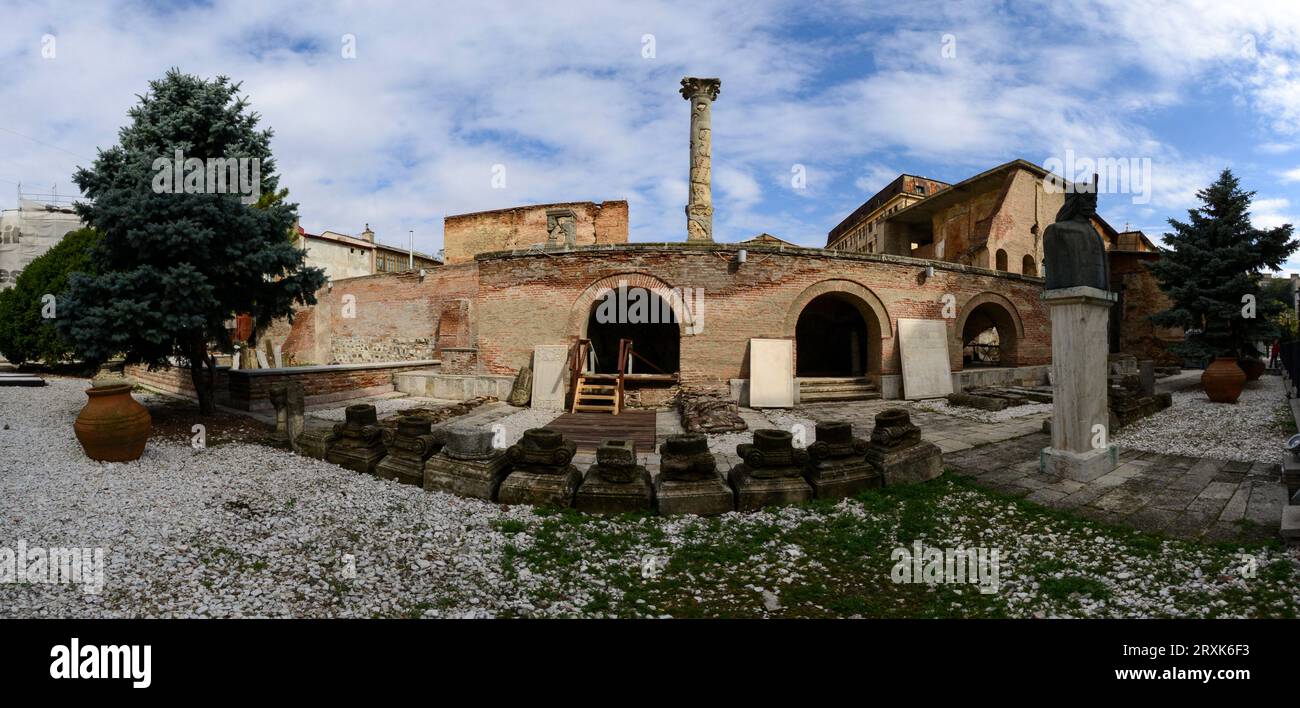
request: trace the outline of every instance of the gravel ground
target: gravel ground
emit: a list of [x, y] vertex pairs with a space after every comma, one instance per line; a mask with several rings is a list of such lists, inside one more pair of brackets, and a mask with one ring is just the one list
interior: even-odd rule
[[1286, 435], [1279, 421], [1291, 415], [1281, 377], [1266, 376], [1249, 383], [1236, 404], [1211, 403], [1199, 387], [1173, 393], [1171, 407], [1121, 430], [1111, 441], [1125, 447], [1160, 453], [1240, 461], [1281, 462]]
[[[237, 442], [195, 450], [179, 442], [152, 442], [140, 461], [104, 465], [85, 459], [70, 427], [84, 400], [83, 381], [53, 378], [46, 388], [4, 390], [0, 400], [0, 510], [0, 548], [103, 547], [107, 582], [97, 595], [76, 586], [0, 583], [0, 617], [372, 617], [607, 616], [1295, 616], [1300, 600], [1293, 557], [1275, 549], [1223, 549], [1183, 542], [1139, 540], [1083, 522], [1059, 518], [947, 479], [846, 501], [710, 518], [598, 517], [494, 505], [387, 482], [278, 450]], [[988, 546], [1001, 550], [1000, 592], [983, 596], [969, 586], [892, 583], [890, 550], [916, 540], [935, 546]], [[1259, 576], [1244, 579], [1236, 568], [1256, 563]], [[521, 416], [510, 427], [537, 425]]]

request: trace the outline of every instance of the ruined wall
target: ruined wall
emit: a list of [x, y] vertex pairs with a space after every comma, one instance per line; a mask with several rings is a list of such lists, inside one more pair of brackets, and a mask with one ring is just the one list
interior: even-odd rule
[[1153, 359], [1161, 363], [1176, 364], [1181, 362], [1181, 358], [1169, 351], [1168, 345], [1183, 340], [1184, 334], [1181, 328], [1158, 327], [1148, 318], [1152, 315], [1170, 308], [1173, 303], [1160, 288], [1158, 282], [1144, 264], [1150, 257], [1130, 253], [1108, 252], [1112, 292], [1122, 292], [1122, 315], [1119, 337], [1119, 352], [1136, 355], [1139, 359]]
[[1044, 189], [1041, 178], [1025, 170], [1017, 170], [1004, 191], [996, 210], [990, 217], [987, 235], [987, 248], [992, 268], [997, 250], [1004, 250], [1007, 255], [1007, 271], [1022, 274], [1024, 257], [1030, 255], [1040, 272], [1043, 259], [1042, 235], [1048, 225], [1055, 221], [1055, 215], [1064, 202], [1064, 193], [1051, 194]]
[[508, 209], [449, 216], [444, 219], [444, 257], [447, 264], [461, 263], [472, 260], [475, 255], [486, 252], [527, 248], [534, 244], [546, 244], [551, 236], [548, 226], [548, 212], [571, 210], [573, 214], [573, 227], [576, 245], [626, 243], [628, 238], [628, 206], [626, 201], [607, 201], [602, 203], [580, 202], [525, 206]]
[[[476, 265], [471, 262], [457, 266], [446, 266], [428, 271], [424, 278], [413, 272], [385, 273], [337, 281], [316, 293], [318, 305], [297, 312], [293, 324], [284, 340], [283, 351], [294, 356], [298, 363], [354, 363], [423, 360], [437, 358], [439, 324], [446, 311], [461, 312], [461, 303], [472, 303], [477, 286]], [[457, 323], [457, 342], [473, 340], [467, 323]], [[467, 310], [462, 320], [469, 320]]]
[[1015, 365], [1042, 365], [1050, 361], [1050, 324], [1041, 300], [1042, 280], [989, 272], [953, 264], [935, 263], [935, 275], [927, 280], [921, 275], [926, 263], [910, 258], [866, 254], [838, 255], [815, 249], [776, 250], [749, 245], [749, 262], [738, 267], [715, 253], [731, 247], [716, 243], [705, 247], [677, 244], [637, 244], [620, 250], [543, 255], [500, 255], [479, 257], [479, 292], [475, 303], [479, 365], [481, 373], [509, 374], [527, 361], [535, 344], [560, 344], [581, 333], [588, 317], [591, 292], [626, 279], [630, 286], [704, 288], [703, 331], [681, 336], [681, 376], [684, 384], [715, 386], [748, 375], [748, 343], [750, 338], [793, 338], [798, 315], [808, 300], [822, 292], [848, 292], [856, 299], [862, 291], [888, 326], [881, 326], [879, 374], [896, 374], [901, 371], [896, 334], [899, 317], [943, 319], [944, 294], [954, 295], [958, 316], [947, 320], [950, 333], [949, 353], [953, 370], [961, 369], [960, 327], [966, 303], [999, 302], [1014, 310], [1022, 329]]

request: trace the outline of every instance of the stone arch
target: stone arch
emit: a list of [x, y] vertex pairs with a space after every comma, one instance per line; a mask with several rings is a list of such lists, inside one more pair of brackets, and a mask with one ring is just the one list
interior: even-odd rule
[[995, 254], [995, 269], [1002, 272], [1008, 272], [1008, 253], [1003, 249], [998, 249]]
[[566, 330], [569, 334], [580, 338], [586, 336], [589, 316], [597, 303], [605, 297], [607, 293], [625, 284], [629, 288], [643, 288], [664, 299], [670, 306], [676, 319], [681, 336], [689, 336], [697, 332], [699, 325], [692, 311], [692, 298], [682, 291], [676, 291], [667, 283], [649, 274], [630, 272], [606, 277], [596, 281], [587, 287], [576, 299], [570, 309]]
[[950, 343], [953, 354], [959, 368], [963, 368], [963, 353], [968, 325], [973, 324], [970, 319], [972, 315], [978, 313], [989, 321], [997, 330], [999, 336], [1000, 366], [1018, 366], [1020, 342], [1024, 340], [1024, 328], [1021, 316], [1014, 304], [1005, 296], [994, 292], [986, 291], [971, 297], [961, 307]]
[[1038, 271], [1037, 264], [1032, 254], [1026, 254], [1022, 260], [1022, 274], [1027, 276], [1036, 277], [1038, 276]]
[[[699, 333], [702, 322], [702, 306], [689, 290], [675, 289], [663, 281], [647, 274], [633, 272], [606, 277], [588, 286], [571, 307], [567, 332], [577, 337], [590, 340], [598, 373], [617, 372], [619, 343], [624, 338], [633, 340], [635, 349], [640, 356], [641, 366], [649, 362], [650, 373], [674, 374], [680, 370], [681, 337]], [[614, 302], [619, 302], [623, 296], [630, 307], [635, 307], [638, 301], [646, 303], [647, 309], [640, 311], [649, 316], [644, 320], [625, 320], [621, 316], [607, 321], [599, 321], [600, 308], [606, 297], [618, 292], [620, 288], [627, 288]], [[650, 294], [647, 299], [637, 293], [638, 289]]]
[[811, 285], [803, 290], [794, 300], [788, 310], [782, 332], [796, 342], [796, 370], [798, 370], [798, 325], [801, 316], [813, 301], [830, 295], [849, 304], [860, 314], [867, 327], [867, 336], [865, 358], [866, 363], [865, 374], [869, 377], [878, 377], [883, 367], [887, 340], [892, 340], [894, 333], [890, 315], [880, 298], [868, 288], [854, 281], [843, 279], [828, 279]]

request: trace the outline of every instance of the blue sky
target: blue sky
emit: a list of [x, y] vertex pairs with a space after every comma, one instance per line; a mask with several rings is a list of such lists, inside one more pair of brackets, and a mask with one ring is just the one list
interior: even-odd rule
[[[765, 231], [805, 245], [823, 245], [828, 229], [898, 173], [908, 172], [954, 182], [1016, 157], [1040, 164], [1071, 151], [1078, 157], [1151, 160], [1150, 202], [1137, 204], [1132, 194], [1103, 194], [1100, 211], [1113, 224], [1158, 233], [1195, 203], [1194, 193], [1227, 165], [1257, 194], [1254, 216], [1259, 227], [1300, 222], [1300, 3], [1290, 0], [1248, 2], [1101, 0], [1090, 2], [692, 2], [266, 3], [31, 3], [0, 0], [0, 207], [14, 206], [17, 181], [29, 190], [71, 192], [71, 172], [112, 142], [137, 94], [169, 68], [242, 80], [253, 107], [276, 132], [272, 149], [307, 229], [359, 233], [368, 222], [382, 241], [403, 245], [411, 228], [422, 251], [441, 248], [443, 215], [543, 202], [628, 199], [633, 241], [683, 240], [689, 109], [676, 90], [681, 76], [720, 76], [723, 88], [714, 109], [715, 238], [734, 241]], [[505, 189], [491, 186], [496, 165], [505, 166]], [[794, 189], [790, 176], [801, 165], [807, 187]], [[351, 37], [356, 57], [343, 56]]]

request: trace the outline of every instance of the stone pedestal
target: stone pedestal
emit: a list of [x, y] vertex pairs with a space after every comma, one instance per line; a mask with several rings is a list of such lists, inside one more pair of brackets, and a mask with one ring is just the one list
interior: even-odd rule
[[713, 209], [711, 197], [711, 105], [720, 92], [720, 80], [716, 78], [700, 78], [688, 77], [681, 80], [681, 95], [691, 103], [690, 138], [690, 164], [688, 202], [686, 207], [687, 227], [687, 241], [711, 242]]
[[304, 419], [305, 411], [303, 384], [296, 382], [275, 384], [268, 393], [276, 413], [276, 427], [272, 441], [277, 445], [290, 448], [295, 452], [299, 452], [298, 439], [304, 430]]
[[660, 447], [660, 473], [655, 480], [655, 502], [658, 512], [663, 515], [682, 514], [713, 515], [734, 511], [735, 505], [734, 492], [723, 480], [716, 466], [716, 462], [707, 445], [707, 439], [703, 434], [670, 435]]
[[441, 432], [433, 433], [429, 419], [412, 416], [404, 416], [398, 420], [395, 428], [383, 429], [382, 438], [388, 453], [374, 470], [379, 477], [419, 486], [424, 484], [424, 462], [442, 446], [443, 438]]
[[924, 482], [942, 475], [942, 453], [938, 447], [922, 440], [919, 428], [910, 422], [910, 416], [906, 409], [888, 409], [877, 414], [865, 458], [879, 473], [885, 486], [895, 486]]
[[570, 463], [576, 452], [576, 443], [564, 440], [560, 432], [538, 428], [525, 431], [522, 440], [508, 449], [506, 454], [513, 468], [499, 489], [498, 501], [507, 504], [527, 504], [537, 506], [570, 507], [582, 477], [581, 473]]
[[864, 489], [881, 486], [882, 478], [879, 471], [864, 459], [868, 448], [868, 441], [853, 437], [851, 424], [846, 422], [823, 422], [816, 425], [816, 441], [807, 448], [809, 460], [806, 470], [806, 478], [818, 499], [838, 499], [852, 496]]
[[495, 501], [501, 484], [510, 471], [510, 464], [504, 450], [492, 448], [494, 433], [489, 429], [454, 424], [446, 430], [444, 447], [424, 463], [424, 490], [439, 491], [466, 497]]
[[[1094, 287], [1078, 286], [1045, 291], [1042, 297], [1049, 307], [1052, 325], [1052, 366], [1054, 391], [1051, 447], [1043, 449], [1039, 465], [1043, 472], [1083, 482], [1095, 479], [1112, 470], [1117, 465], [1117, 449], [1110, 444], [1109, 413], [1107, 406], [1108, 378], [1109, 312], [1116, 299], [1114, 294]], [[1104, 439], [1105, 445], [1093, 445]]]
[[581, 511], [600, 514], [611, 514], [653, 510], [653, 490], [650, 476], [645, 467], [637, 465], [635, 446], [634, 442], [622, 440], [610, 440], [602, 443], [597, 449], [597, 461], [588, 470], [583, 481], [576, 494], [574, 506]]
[[737, 454], [743, 461], [730, 470], [729, 481], [736, 494], [736, 508], [741, 511], [751, 511], [766, 507], [806, 502], [812, 500], [813, 490], [802, 476], [809, 459], [807, 451], [794, 448], [791, 432], [781, 430], [766, 429], [754, 431], [752, 443], [743, 443], [737, 446]]
[[368, 403], [349, 406], [345, 409], [346, 422], [334, 425], [334, 441], [329, 445], [326, 458], [329, 462], [363, 473], [374, 474], [376, 466], [386, 453], [382, 438], [382, 430], [377, 424], [376, 408]]
[[335, 437], [333, 426], [320, 424], [316, 424], [305, 428], [296, 438], [296, 452], [301, 455], [327, 461], [329, 447], [333, 444]]

